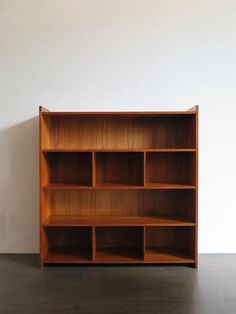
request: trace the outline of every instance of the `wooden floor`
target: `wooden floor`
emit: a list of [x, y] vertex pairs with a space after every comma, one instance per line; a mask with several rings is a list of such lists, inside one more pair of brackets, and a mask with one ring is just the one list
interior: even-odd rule
[[0, 314], [19, 313], [53, 313], [57, 314], [64, 313], [92, 313], [108, 313], [149, 314], [147, 313], [163, 314], [167, 313], [184, 314], [236, 314], [236, 254], [205, 254], [199, 256], [199, 269], [182, 266], [53, 266], [39, 268], [37, 255], [30, 255], [0, 254]]

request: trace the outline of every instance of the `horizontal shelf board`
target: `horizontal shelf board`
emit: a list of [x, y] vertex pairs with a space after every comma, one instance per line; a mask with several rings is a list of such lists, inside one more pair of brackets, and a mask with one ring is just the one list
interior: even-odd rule
[[182, 184], [166, 183], [156, 183], [148, 182], [145, 184], [145, 188], [148, 189], [195, 189], [195, 186], [193, 185]]
[[44, 263], [64, 263], [68, 264], [79, 263], [88, 263], [91, 259], [91, 249], [77, 248], [56, 248], [49, 251], [44, 260]]
[[174, 217], [150, 217], [144, 216], [146, 217], [128, 216], [67, 216], [63, 215], [59, 216], [50, 216], [42, 225], [46, 227], [62, 227], [69, 226], [67, 227], [82, 226], [195, 226], [195, 223], [182, 218]]
[[141, 254], [139, 254], [138, 249], [128, 248], [104, 248], [100, 249], [97, 249], [97, 251], [95, 257], [95, 262], [106, 263], [130, 263], [134, 262], [134, 263], [143, 261]]
[[123, 248], [106, 248], [98, 249], [95, 256], [95, 260], [92, 260], [91, 254], [92, 250], [91, 248], [70, 248], [62, 247], [52, 249], [48, 252], [43, 262], [46, 264], [101, 264], [114, 264], [119, 263], [136, 264], [152, 264], [181, 263], [185, 264], [189, 263], [193, 263], [196, 261], [191, 258], [187, 254], [172, 248], [165, 248], [157, 249], [155, 248], [146, 250], [144, 260], [141, 254], [137, 248], [131, 248], [127, 247]]
[[143, 111], [137, 112], [138, 111], [124, 112], [74, 112], [66, 112], [46, 111], [41, 113], [44, 116], [58, 117], [56, 116], [143, 116], [169, 116], [190, 115], [196, 115], [196, 111], [157, 111], [151, 112], [153, 111], [146, 112], [148, 111], [142, 112]]
[[108, 189], [113, 190], [136, 190], [140, 189], [144, 190], [146, 189], [150, 190], [157, 189], [163, 190], [172, 189], [195, 189], [195, 186], [191, 185], [179, 184], [157, 183], [148, 183], [144, 186], [138, 185], [138, 186], [126, 184], [121, 184], [106, 183], [102, 184], [98, 184], [95, 186], [78, 185], [72, 184], [50, 184], [43, 187], [43, 189], [48, 190], [81, 190], [85, 189], [92, 190], [104, 190]]
[[144, 151], [149, 152], [196, 152], [196, 148], [162, 148], [158, 149], [147, 149]]
[[194, 263], [194, 259], [193, 259], [186, 253], [180, 250], [172, 248], [147, 248], [145, 254], [144, 260], [145, 262], [156, 263]]
[[152, 149], [127, 149], [123, 148], [125, 149], [43, 149], [42, 152], [45, 153], [53, 153], [57, 152], [60, 153], [67, 152], [65, 153], [72, 152], [70, 153], [76, 152], [74, 153], [81, 152], [124, 152], [148, 152], [192, 152], [196, 152], [196, 149], [194, 148], [174, 148]]
[[84, 185], [70, 184], [66, 184], [56, 183], [54, 184], [50, 184], [43, 187], [43, 189], [48, 190], [74, 190], [89, 189], [89, 190], [93, 189], [93, 186]]

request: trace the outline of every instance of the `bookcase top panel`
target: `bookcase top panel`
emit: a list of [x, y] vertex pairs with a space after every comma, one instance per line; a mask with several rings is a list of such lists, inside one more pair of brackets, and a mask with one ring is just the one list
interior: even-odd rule
[[157, 115], [162, 116], [166, 116], [185, 115], [194, 115], [197, 113], [194, 111], [162, 111], [150, 112], [152, 111], [146, 112], [136, 112], [138, 111], [132, 112], [70, 112], [66, 112], [46, 111], [41, 113], [46, 116], [97, 116], [95, 115], [102, 116], [143, 116], [141, 115], [148, 116]]

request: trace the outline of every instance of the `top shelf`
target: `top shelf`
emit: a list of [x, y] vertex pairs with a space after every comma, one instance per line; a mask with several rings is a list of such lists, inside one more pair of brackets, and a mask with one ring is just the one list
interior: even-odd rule
[[170, 111], [144, 112], [94, 112], [56, 112], [46, 111], [41, 113], [43, 114], [41, 115], [48, 116], [166, 116], [185, 115], [195, 115], [197, 111]]
[[174, 151], [178, 152], [183, 151], [191, 151], [196, 148], [197, 144], [197, 118], [196, 111], [158, 112], [59, 112], [46, 112], [41, 112], [40, 129], [41, 127], [41, 148], [46, 151], [115, 151], [129, 151], [144, 152], [142, 151], [165, 152]]
[[161, 152], [196, 152], [196, 149], [194, 148], [168, 148], [164, 149], [43, 149], [42, 152], [47, 153], [53, 152], [52, 153], [56, 152], [60, 153], [67, 152], [72, 152], [70, 153], [77, 152]]

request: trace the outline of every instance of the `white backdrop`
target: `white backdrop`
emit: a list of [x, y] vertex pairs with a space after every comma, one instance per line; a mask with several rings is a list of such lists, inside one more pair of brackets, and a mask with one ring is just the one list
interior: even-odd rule
[[0, 252], [38, 252], [38, 126], [37, 121], [38, 105], [42, 104], [52, 110], [98, 111], [141, 110], [184, 110], [196, 104], [200, 104], [200, 155], [199, 236], [199, 252], [236, 252], [236, 202], [235, 198], [236, 176], [236, 2], [232, 0], [98, 0], [0, 0]]

